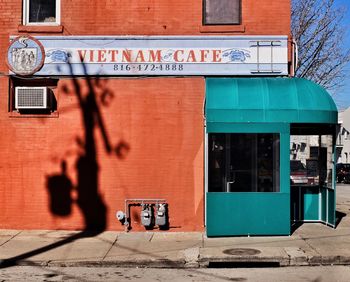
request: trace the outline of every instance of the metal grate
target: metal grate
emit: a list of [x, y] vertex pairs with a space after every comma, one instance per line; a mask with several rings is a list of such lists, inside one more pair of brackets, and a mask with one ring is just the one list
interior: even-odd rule
[[47, 94], [46, 87], [16, 87], [16, 97], [15, 105], [16, 109], [43, 109], [47, 108]]

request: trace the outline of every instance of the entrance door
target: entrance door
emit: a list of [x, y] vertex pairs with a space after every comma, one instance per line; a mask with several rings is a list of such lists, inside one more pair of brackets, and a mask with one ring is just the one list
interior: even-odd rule
[[329, 134], [322, 135], [292, 135], [290, 146], [290, 162], [291, 174], [290, 179], [291, 183], [292, 205], [292, 218], [294, 222], [299, 221], [303, 222], [318, 221], [334, 227], [336, 219], [335, 216], [335, 189], [333, 156], [334, 158], [333, 137]]

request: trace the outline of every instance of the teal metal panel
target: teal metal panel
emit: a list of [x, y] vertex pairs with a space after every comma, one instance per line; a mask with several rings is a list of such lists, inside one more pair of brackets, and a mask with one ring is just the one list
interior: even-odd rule
[[326, 193], [321, 190], [321, 194], [318, 186], [312, 187], [299, 186], [291, 187], [291, 214], [292, 220], [297, 221], [326, 221], [326, 205], [327, 197]]
[[303, 214], [304, 220], [309, 221], [316, 221], [320, 220], [319, 211], [320, 208], [319, 203], [320, 198], [319, 197], [319, 189], [317, 188], [307, 188], [302, 190], [303, 192]]
[[332, 186], [334, 189], [327, 188], [328, 192], [328, 200], [327, 198], [328, 202], [329, 200], [327, 214], [328, 212], [328, 220], [327, 224], [328, 224], [332, 225], [335, 229], [337, 220], [336, 215], [336, 160], [336, 154], [334, 153], [336, 150], [336, 144], [335, 139], [336, 141], [336, 136], [334, 133], [333, 138], [333, 169], [332, 174], [333, 172], [332, 182]]
[[300, 209], [300, 205], [299, 201], [300, 197], [300, 191], [299, 187], [291, 187], [290, 197], [291, 199], [291, 221], [299, 221], [301, 220]]
[[247, 235], [290, 235], [290, 195], [287, 193], [212, 193], [207, 193], [207, 209], [210, 211], [207, 215], [207, 236], [224, 236]]
[[243, 123], [251, 122], [262, 123], [324, 123], [337, 124], [337, 109], [335, 104], [328, 92], [318, 85], [308, 80], [297, 78], [206, 78], [206, 119], [208, 123], [228, 123], [232, 122]]
[[206, 129], [207, 133], [289, 133], [290, 129], [290, 125], [285, 123], [225, 123], [207, 122]]
[[336, 222], [336, 207], [335, 190], [326, 187], [322, 187], [324, 188], [321, 188], [322, 198], [321, 220], [324, 223], [333, 226], [335, 226]]
[[323, 189], [325, 188], [321, 189], [321, 199], [322, 197], [321, 204], [321, 221], [325, 223], [327, 222], [327, 200], [328, 202], [327, 195], [327, 189]]
[[328, 204], [328, 209], [327, 211], [328, 215], [328, 219], [327, 224], [334, 226], [335, 226], [336, 222], [336, 202], [335, 191], [331, 189], [327, 189], [328, 193], [328, 198], [327, 196]]
[[290, 194], [290, 128], [288, 124], [287, 128], [281, 128], [280, 137], [280, 192], [282, 193], [286, 193]]

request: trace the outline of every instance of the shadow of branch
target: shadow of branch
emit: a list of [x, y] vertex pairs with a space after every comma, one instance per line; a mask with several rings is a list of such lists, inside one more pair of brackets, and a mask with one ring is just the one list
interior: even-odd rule
[[59, 241], [40, 248], [21, 254], [20, 255], [5, 259], [1, 260], [0, 261], [0, 268], [4, 268], [19, 265], [21, 261], [40, 254], [57, 248], [62, 246], [73, 242], [79, 239], [84, 238], [92, 237], [96, 236], [102, 232], [103, 231], [89, 231], [85, 230]]

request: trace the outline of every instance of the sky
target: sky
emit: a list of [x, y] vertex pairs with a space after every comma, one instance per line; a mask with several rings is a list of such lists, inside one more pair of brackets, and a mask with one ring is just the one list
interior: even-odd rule
[[[338, 110], [346, 109], [346, 108], [350, 107], [350, 64], [349, 62], [345, 68], [346, 76], [344, 83], [344, 87], [343, 87], [333, 94], [333, 98], [336, 104], [337, 104]], [[346, 8], [346, 14], [344, 20], [344, 24], [347, 28], [345, 29], [348, 30], [347, 34], [345, 35], [344, 42], [344, 46], [348, 48], [350, 47], [350, 0], [336, 0], [335, 2], [337, 6], [338, 5]]]

